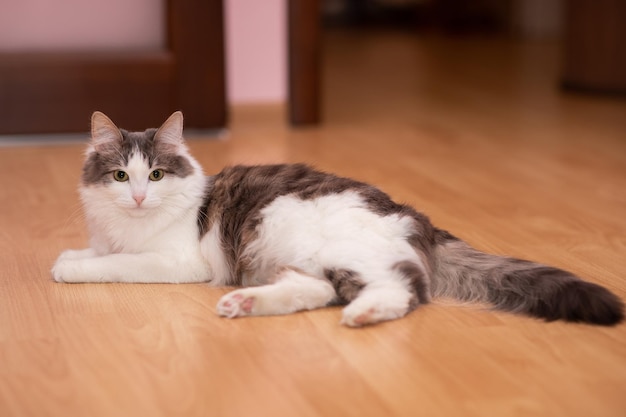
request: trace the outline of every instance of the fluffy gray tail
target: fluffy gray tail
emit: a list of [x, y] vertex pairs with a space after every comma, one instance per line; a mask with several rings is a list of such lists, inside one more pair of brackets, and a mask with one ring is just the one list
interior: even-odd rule
[[551, 321], [560, 320], [606, 325], [615, 325], [624, 319], [624, 306], [621, 300], [608, 290], [598, 285], [584, 281], [572, 274], [560, 269], [522, 260], [492, 255], [478, 251], [444, 231], [437, 230], [435, 253], [434, 272], [431, 284], [433, 295], [451, 298], [463, 301], [486, 302], [500, 310], [521, 313]]

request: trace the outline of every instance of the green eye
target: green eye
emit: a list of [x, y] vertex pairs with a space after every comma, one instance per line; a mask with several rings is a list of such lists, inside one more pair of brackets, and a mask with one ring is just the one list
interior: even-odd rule
[[123, 182], [128, 181], [129, 178], [127, 173], [124, 171], [121, 170], [117, 170], [113, 172], [113, 176], [116, 181]]
[[152, 171], [149, 176], [149, 179], [153, 181], [158, 181], [162, 179], [164, 175], [164, 174], [163, 170], [159, 169]]

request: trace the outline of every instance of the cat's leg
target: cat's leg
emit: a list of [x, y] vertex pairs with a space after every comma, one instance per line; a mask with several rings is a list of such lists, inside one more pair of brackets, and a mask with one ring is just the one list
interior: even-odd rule
[[404, 316], [417, 306], [417, 302], [416, 295], [403, 283], [395, 281], [386, 281], [373, 284], [368, 284], [361, 290], [357, 297], [344, 308], [341, 323], [351, 327], [357, 327], [400, 318]]
[[57, 259], [57, 262], [64, 260], [72, 260], [92, 258], [99, 256], [99, 253], [107, 253], [109, 249], [107, 244], [96, 236], [92, 236], [90, 240], [90, 247], [83, 249], [70, 249], [63, 251]]
[[255, 287], [248, 287], [233, 291], [222, 297], [218, 303], [217, 308], [219, 315], [231, 318], [243, 316], [280, 315], [292, 313], [297, 311], [314, 309], [326, 306], [335, 299], [336, 295], [334, 288], [329, 281], [309, 275], [297, 269], [286, 267], [279, 272], [274, 283]]
[[[430, 297], [429, 280], [425, 271], [419, 262], [409, 260], [396, 263], [389, 272], [379, 277], [371, 276], [365, 278], [367, 283], [361, 288], [353, 284], [347, 288], [355, 287], [360, 290], [355, 294], [353, 290], [346, 293], [353, 295], [345, 299], [350, 302], [343, 310], [342, 324], [352, 327], [356, 327], [401, 318], [421, 304], [429, 303]], [[359, 277], [353, 275], [352, 280], [358, 282]], [[341, 296], [341, 287], [337, 287]]]
[[58, 258], [57, 261], [62, 260], [69, 260], [82, 259], [91, 258], [97, 256], [96, 251], [92, 248], [88, 248], [86, 249], [75, 250], [71, 249], [63, 251]]
[[162, 283], [202, 282], [209, 279], [209, 271], [200, 258], [183, 257], [179, 254], [142, 253], [138, 254], [113, 254], [102, 256], [73, 258], [69, 256], [60, 256], [51, 270], [54, 281], [71, 283], [102, 282]]

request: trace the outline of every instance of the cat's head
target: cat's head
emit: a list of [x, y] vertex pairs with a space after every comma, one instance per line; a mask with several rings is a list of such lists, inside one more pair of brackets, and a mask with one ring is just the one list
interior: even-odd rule
[[102, 205], [102, 209], [113, 208], [121, 209], [131, 215], [141, 216], [157, 208], [167, 209], [186, 205], [184, 199], [198, 193], [203, 175], [197, 162], [190, 156], [183, 138], [183, 114], [179, 111], [172, 114], [159, 129], [154, 128], [141, 132], [131, 132], [118, 128], [107, 116], [100, 112], [96, 112], [92, 115], [91, 126], [91, 140], [87, 153], [81, 180], [81, 192], [84, 202], [90, 205]]

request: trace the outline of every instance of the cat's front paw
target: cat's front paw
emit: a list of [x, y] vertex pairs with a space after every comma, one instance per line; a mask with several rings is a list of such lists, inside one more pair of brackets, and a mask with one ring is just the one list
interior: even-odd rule
[[80, 265], [78, 260], [72, 259], [65, 259], [61, 256], [55, 263], [51, 271], [52, 276], [55, 282], [77, 282], [79, 281], [78, 277], [80, 276]]
[[253, 309], [255, 302], [255, 297], [251, 296], [246, 296], [242, 290], [237, 290], [223, 296], [219, 301], [217, 307], [218, 314], [223, 317], [232, 318], [250, 315], [253, 313]]
[[85, 264], [89, 259], [97, 256], [96, 251], [90, 247], [86, 249], [76, 250], [66, 250], [61, 253], [57, 259], [51, 271], [53, 279], [57, 282], [83, 282], [85, 278], [84, 275], [84, 268]]

